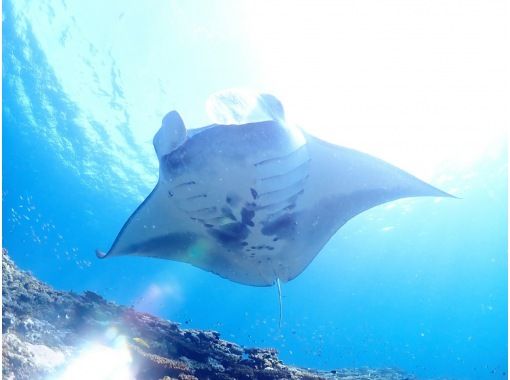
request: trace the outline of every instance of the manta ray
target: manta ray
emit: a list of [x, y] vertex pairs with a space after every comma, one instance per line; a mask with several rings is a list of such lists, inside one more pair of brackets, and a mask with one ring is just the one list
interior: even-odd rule
[[211, 97], [206, 104], [215, 124], [201, 128], [187, 130], [181, 117], [176, 111], [169, 112], [163, 119], [161, 127], [154, 137], [153, 143], [159, 162], [159, 179], [154, 189], [125, 223], [108, 252], [96, 251], [99, 258], [127, 255], [144, 256], [185, 262], [235, 282], [255, 286], [269, 286], [294, 279], [308, 266], [334, 234], [349, 220], [364, 211], [381, 204], [402, 198], [423, 196], [446, 197], [450, 195], [390, 164], [362, 152], [329, 143], [311, 135], [292, 123], [286, 121], [283, 106], [277, 98], [269, 94], [251, 94], [240, 91], [223, 91]]

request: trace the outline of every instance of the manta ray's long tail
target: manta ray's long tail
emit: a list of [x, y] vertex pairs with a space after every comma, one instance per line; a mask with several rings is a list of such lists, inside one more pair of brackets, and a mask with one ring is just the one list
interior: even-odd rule
[[282, 298], [281, 285], [279, 277], [278, 279], [277, 277], [276, 282], [278, 292], [279, 304], [279, 328], [283, 327], [282, 326], [283, 311]]

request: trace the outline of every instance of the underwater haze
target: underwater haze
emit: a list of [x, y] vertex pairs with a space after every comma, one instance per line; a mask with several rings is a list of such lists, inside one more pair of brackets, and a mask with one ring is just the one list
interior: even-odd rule
[[[285, 363], [324, 369], [347, 367], [396, 367], [425, 379], [507, 379], [507, 297], [508, 181], [506, 128], [510, 121], [503, 109], [509, 103], [510, 61], [506, 47], [505, 2], [457, 1], [404, 2], [392, 1], [327, 2], [169, 1], [55, 1], [3, 0], [2, 199], [3, 243], [18, 266], [60, 290], [94, 291], [108, 299], [195, 328], [218, 330], [223, 338], [247, 346], [276, 347]], [[299, 277], [282, 285], [283, 320], [280, 328], [277, 288], [243, 286], [181, 262], [128, 256], [97, 260], [95, 249], [107, 250], [127, 218], [151, 191], [158, 180], [158, 161], [151, 142], [167, 111], [178, 110], [188, 129], [210, 125], [204, 105], [209, 95], [224, 88], [248, 88], [271, 92], [281, 99], [290, 118], [308, 132], [333, 143], [370, 153], [459, 198], [410, 198], [384, 204], [360, 214], [343, 226]]]

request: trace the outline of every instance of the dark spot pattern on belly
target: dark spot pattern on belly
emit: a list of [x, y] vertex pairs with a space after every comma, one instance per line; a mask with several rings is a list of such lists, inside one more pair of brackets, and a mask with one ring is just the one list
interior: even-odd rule
[[215, 228], [208, 231], [210, 235], [214, 237], [218, 242], [227, 246], [242, 246], [243, 241], [249, 236], [250, 232], [246, 225], [242, 223], [236, 222], [223, 225]]
[[245, 208], [244, 207], [241, 211], [241, 213], [242, 223], [249, 226], [253, 227], [254, 225], [253, 221], [251, 220], [253, 219], [255, 215], [255, 211]]
[[262, 233], [267, 236], [273, 236], [280, 238], [289, 238], [295, 235], [297, 226], [295, 215], [293, 214], [285, 214], [270, 222], [266, 222], [261, 230]]

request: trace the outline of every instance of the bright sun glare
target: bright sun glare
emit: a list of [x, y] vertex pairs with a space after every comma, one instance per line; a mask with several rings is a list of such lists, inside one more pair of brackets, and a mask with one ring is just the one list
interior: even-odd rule
[[[425, 179], [430, 179], [447, 169], [464, 169], [483, 156], [504, 148], [508, 115], [502, 113], [509, 98], [504, 83], [508, 81], [508, 51], [497, 47], [504, 35], [500, 29], [504, 22], [493, 22], [494, 11], [480, 3], [466, 3], [461, 7], [437, 0], [419, 3], [373, 1], [356, 2], [325, 2], [309, 3], [292, 1], [249, 3], [246, 10], [247, 28], [265, 87], [272, 90], [283, 102], [288, 115], [311, 133], [335, 143], [364, 151], [384, 159]], [[452, 29], [452, 19], [456, 20]]]
[[132, 360], [131, 355], [128, 349], [126, 338], [118, 334], [114, 328], [108, 330], [106, 334], [113, 338], [113, 343], [110, 347], [100, 343], [91, 343], [82, 350], [78, 357], [71, 361], [64, 371], [56, 380], [83, 380], [87, 379], [106, 380], [126, 380], [135, 379], [131, 371], [130, 365]]
[[[151, 140], [165, 113], [175, 108], [183, 115], [187, 126], [193, 128], [206, 125], [204, 101], [211, 92], [233, 87], [248, 87], [275, 95], [282, 101], [288, 119], [320, 138], [374, 155], [440, 187], [437, 177], [460, 171], [472, 171], [473, 163], [491, 154], [500, 155], [506, 144], [506, 131], [510, 116], [506, 111], [510, 98], [507, 88], [510, 81], [509, 51], [505, 48], [506, 24], [504, 2], [467, 2], [434, 0], [418, 2], [365, 0], [361, 1], [322, 1], [230, 2], [228, 7], [205, 6], [188, 18], [184, 17], [189, 9], [183, 4], [161, 0], [150, 8], [134, 2], [127, 9], [109, 3], [98, 16], [88, 2], [75, 2], [66, 6], [55, 5], [57, 18], [42, 18], [39, 7], [20, 4], [18, 12], [27, 16], [45, 56], [65, 94], [81, 110], [76, 120], [90, 146], [97, 150], [106, 145], [112, 174], [127, 184], [134, 174], [141, 178], [140, 183], [155, 181], [155, 161]], [[81, 173], [104, 181], [101, 170], [93, 159], [77, 166]], [[72, 145], [58, 134], [57, 123], [42, 130], [64, 151]], [[118, 107], [112, 109], [111, 100], [117, 92], [123, 93]], [[70, 30], [68, 12], [81, 15]], [[83, 47], [90, 44], [99, 54], [85, 54]], [[112, 72], [120, 73], [115, 81], [109, 80]], [[144, 24], [143, 33], [131, 27]], [[198, 53], [212, 59], [196, 59]], [[64, 44], [59, 35], [67, 35]], [[83, 54], [69, 54], [70, 49]], [[175, 48], [180, 53], [175, 61]]]

